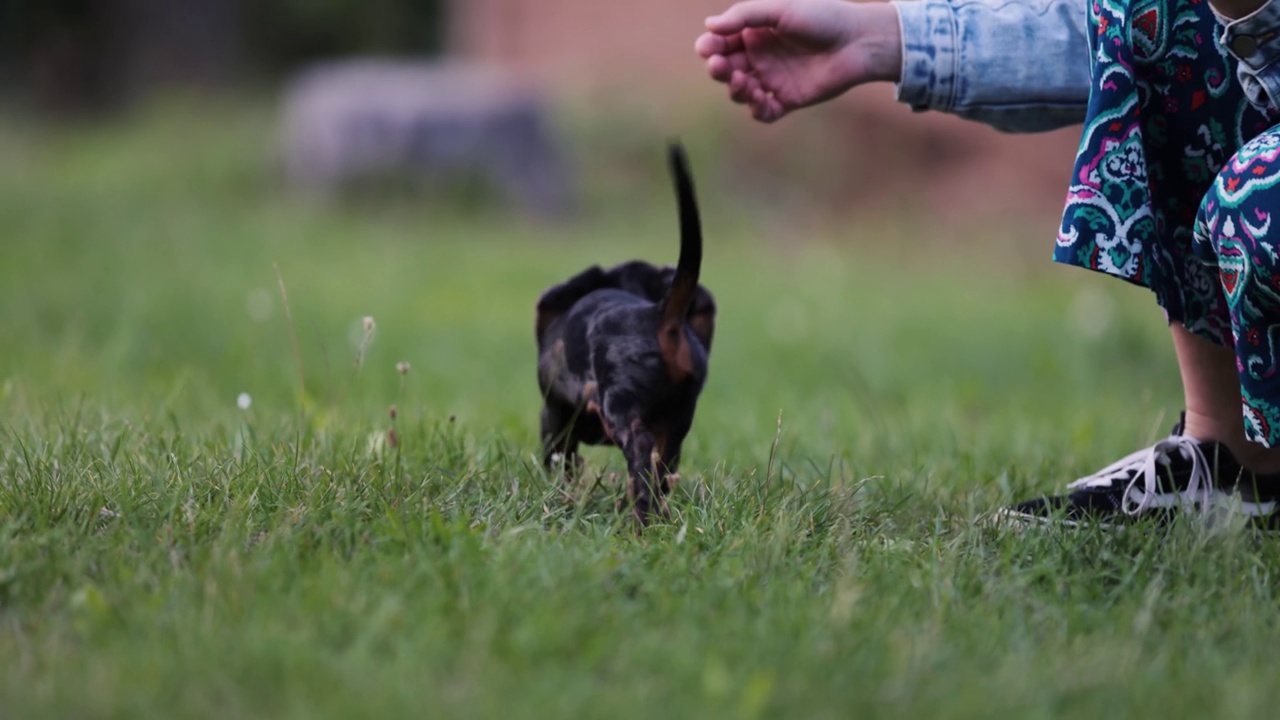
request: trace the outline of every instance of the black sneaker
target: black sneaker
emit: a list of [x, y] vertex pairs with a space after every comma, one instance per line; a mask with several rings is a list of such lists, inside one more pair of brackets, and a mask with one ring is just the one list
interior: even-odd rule
[[1269, 532], [1280, 532], [1280, 474], [1258, 475], [1244, 470], [1240, 475], [1236, 483], [1230, 490], [1229, 495], [1217, 498], [1215, 502], [1220, 509], [1232, 515], [1244, 517], [1248, 526]]
[[1226, 506], [1249, 517], [1254, 524], [1271, 521], [1280, 493], [1280, 482], [1266, 482], [1266, 493], [1253, 492], [1245, 502], [1243, 495], [1232, 499], [1231, 493], [1247, 486], [1257, 490], [1260, 478], [1244, 471], [1226, 447], [1215, 441], [1201, 441], [1184, 434], [1181, 419], [1170, 436], [1068, 485], [1067, 494], [1034, 499], [998, 511], [996, 520], [1021, 524], [1091, 525], [1115, 528], [1139, 520], [1169, 521], [1181, 512], [1203, 512]]

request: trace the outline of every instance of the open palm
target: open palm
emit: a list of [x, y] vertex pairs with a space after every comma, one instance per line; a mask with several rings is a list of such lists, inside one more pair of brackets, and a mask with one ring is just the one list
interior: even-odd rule
[[854, 4], [838, 0], [751, 0], [733, 6], [722, 15], [707, 19], [708, 31], [698, 38], [695, 49], [706, 61], [712, 78], [728, 84], [732, 100], [747, 105], [756, 119], [770, 123], [797, 109], [827, 100], [856, 85], [868, 81], [894, 79], [894, 58], [900, 68], [900, 47], [897, 36], [896, 11], [888, 4]]

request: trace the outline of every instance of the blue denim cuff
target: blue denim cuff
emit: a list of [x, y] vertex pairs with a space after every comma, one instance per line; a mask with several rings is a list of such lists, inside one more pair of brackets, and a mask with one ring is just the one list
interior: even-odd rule
[[948, 3], [935, 0], [893, 0], [893, 4], [897, 10], [902, 41], [902, 74], [896, 86], [896, 99], [917, 111], [930, 110], [949, 111], [954, 107], [957, 75], [957, 23], [954, 11]]
[[896, 98], [916, 111], [933, 110], [980, 122], [1005, 132], [1036, 132], [1078, 123], [1084, 118], [1090, 86], [1087, 0], [892, 0], [899, 18], [902, 47], [902, 71], [896, 89]]
[[1251, 14], [1233, 21], [1223, 17], [1214, 10], [1223, 28], [1220, 41], [1225, 49], [1239, 61], [1238, 77], [1249, 101], [1257, 108], [1269, 114], [1275, 114], [1280, 107], [1276, 104], [1280, 96], [1280, 66], [1276, 62], [1280, 57], [1280, 2], [1269, 0], [1264, 5]]

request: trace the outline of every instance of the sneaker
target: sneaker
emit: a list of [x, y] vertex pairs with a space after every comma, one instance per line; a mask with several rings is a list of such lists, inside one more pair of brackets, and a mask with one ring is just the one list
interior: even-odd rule
[[[1170, 436], [1068, 485], [1066, 494], [1034, 499], [998, 511], [997, 520], [1024, 524], [1091, 525], [1105, 527], [1118, 527], [1138, 521], [1168, 522], [1181, 512], [1206, 512], [1215, 507], [1228, 506], [1250, 518], [1254, 524], [1271, 521], [1280, 495], [1280, 478], [1266, 482], [1266, 492], [1257, 492], [1260, 478], [1244, 471], [1228, 449], [1217, 441], [1201, 441], [1184, 433], [1181, 418]], [[1237, 489], [1241, 491], [1235, 499], [1228, 495]], [[1252, 489], [1249, 495], [1243, 493], [1246, 486]]]
[[1237, 482], [1231, 489], [1230, 495], [1217, 500], [1218, 505], [1226, 512], [1246, 518], [1247, 524], [1257, 529], [1269, 532], [1280, 532], [1280, 490], [1280, 474], [1258, 475], [1245, 471], [1240, 476]]

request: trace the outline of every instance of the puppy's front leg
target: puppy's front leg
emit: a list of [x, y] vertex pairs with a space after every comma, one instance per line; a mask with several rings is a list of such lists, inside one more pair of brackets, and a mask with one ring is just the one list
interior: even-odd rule
[[654, 435], [637, 418], [623, 423], [614, 422], [614, 439], [626, 459], [628, 468], [627, 501], [632, 507], [635, 519], [643, 526], [647, 525], [655, 514], [665, 515], [665, 506], [662, 502], [663, 490], [656, 479], [663, 476], [664, 472]]
[[680, 449], [671, 450], [668, 446], [659, 466], [659, 472], [662, 479], [661, 489], [664, 495], [670, 493], [674, 490], [680, 479], [678, 471], [681, 455]]
[[575, 411], [569, 406], [549, 400], [543, 407], [541, 418], [541, 437], [544, 451], [543, 456], [544, 465], [548, 470], [553, 469], [556, 462], [556, 456], [559, 455], [564, 465], [565, 476], [567, 481], [575, 480], [580, 470], [581, 458], [578, 453], [579, 439], [574, 430]]

